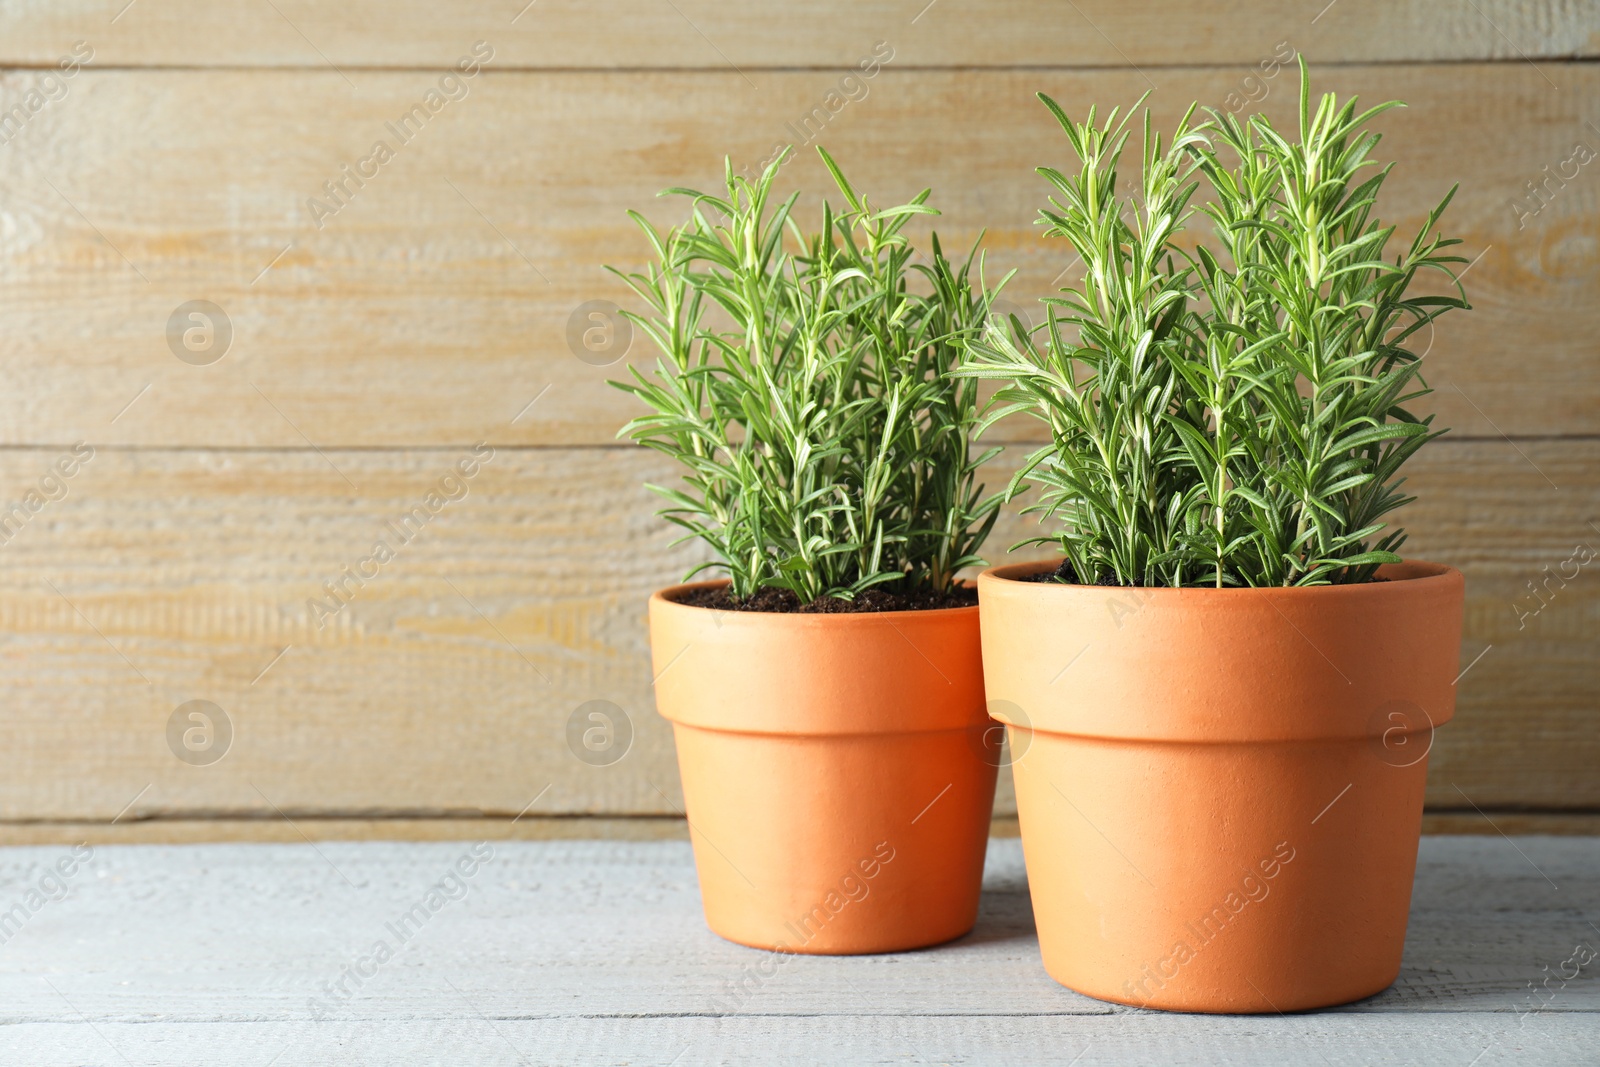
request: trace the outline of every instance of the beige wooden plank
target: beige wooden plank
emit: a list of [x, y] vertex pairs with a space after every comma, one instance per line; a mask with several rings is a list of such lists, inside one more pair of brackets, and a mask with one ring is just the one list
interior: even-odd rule
[[[221, 842], [404, 841], [690, 840], [687, 824], [678, 816], [584, 816], [550, 817], [529, 815], [517, 820], [507, 816], [445, 819], [405, 818], [354, 819], [300, 818], [292, 822], [275, 816], [249, 819], [126, 818], [114, 823], [72, 821], [0, 822], [0, 847], [46, 845], [196, 844]], [[1424, 834], [1600, 836], [1600, 813], [1531, 812], [1494, 810], [1484, 813], [1430, 812], [1423, 819]], [[1017, 838], [1020, 832], [1016, 815], [996, 815], [991, 822], [991, 838]]]
[[1467, 575], [1468, 590], [1456, 719], [1438, 732], [1430, 768], [1428, 803], [1457, 811], [1497, 805], [1592, 809], [1600, 795], [1600, 644], [1600, 578], [1595, 561], [1600, 547], [1600, 441], [1576, 443], [1492, 442], [1436, 446], [1406, 487], [1419, 498], [1406, 515], [1414, 534], [1406, 552], [1455, 564]]
[[[679, 209], [652, 199], [665, 185], [711, 186], [726, 151], [738, 166], [758, 164], [838, 80], [827, 72], [767, 72], [754, 92], [735, 73], [487, 73], [403, 145], [388, 128], [437, 81], [423, 72], [352, 72], [356, 91], [333, 71], [86, 71], [0, 150], [0, 367], [11, 386], [0, 398], [0, 443], [98, 442], [149, 445], [317, 447], [463, 444], [486, 437], [517, 443], [605, 443], [634, 407], [604, 381], [623, 369], [582, 363], [566, 344], [568, 321], [584, 301], [629, 297], [600, 264], [639, 265], [644, 245], [622, 213], [631, 206], [674, 221]], [[1327, 68], [1318, 84], [1413, 105], [1383, 118], [1398, 166], [1385, 216], [1410, 228], [1454, 181], [1464, 184], [1449, 219], [1476, 262], [1467, 277], [1478, 310], [1442, 325], [1428, 352], [1442, 422], [1470, 435], [1599, 433], [1600, 187], [1593, 164], [1578, 169], [1535, 216], [1512, 203], [1583, 141], [1600, 150], [1600, 70], [1584, 64], [1517, 64]], [[859, 183], [886, 202], [934, 185], [950, 242], [963, 244], [988, 225], [992, 269], [1019, 268], [1015, 297], [1027, 304], [1074, 264], [1064, 243], [1042, 239], [1032, 221], [1045, 191], [1033, 165], [1066, 162], [1067, 146], [1032, 92], [1046, 89], [1073, 109], [1130, 102], [1148, 87], [1138, 72], [910, 71], [889, 67], [823, 127], [823, 137]], [[201, 298], [222, 306], [232, 323], [231, 348], [209, 367], [180, 361], [169, 347], [168, 326], [179, 306]], [[1232, 71], [1164, 70], [1153, 102], [1163, 123], [1194, 98], [1221, 103], [1236, 86]], [[383, 138], [399, 149], [319, 230], [306, 203]], [[783, 180], [816, 190], [828, 180], [807, 146]], [[1287, 73], [1271, 83], [1265, 106], [1283, 115], [1294, 96]], [[23, 90], [35, 73], [0, 76], [0, 97]], [[628, 359], [652, 359], [638, 338]]]
[[[226, 842], [270, 842], [295, 844], [307, 841], [398, 841], [417, 842], [483, 840], [492, 841], [620, 840], [627, 841], [690, 840], [685, 820], [678, 816], [525, 816], [514, 821], [512, 817], [334, 819], [330, 818], [296, 818], [292, 822], [274, 815], [263, 818], [124, 818], [116, 822], [0, 822], [0, 847], [35, 845], [65, 845], [188, 844]], [[1013, 818], [1010, 833], [996, 836], [1018, 836]]]
[[1270, 54], [1276, 41], [1290, 40], [1320, 62], [1553, 58], [1596, 54], [1600, 24], [1592, 5], [1570, 0], [1488, 0], [1443, 10], [1425, 0], [1344, 0], [1336, 5], [1211, 0], [1174, 7], [1156, 0], [1086, 0], [1066, 7], [1030, 0], [999, 0], [979, 5], [922, 0], [835, 0], [805, 5], [633, 0], [469, 0], [447, 4], [362, 0], [331, 6], [308, 0], [173, 0], [129, 5], [128, 0], [71, 0], [48, 4], [8, 4], [0, 15], [0, 64], [51, 62], [75, 39], [93, 42], [97, 63], [118, 65], [363, 67], [448, 66], [476, 39], [492, 42], [505, 65], [532, 68], [745, 68], [853, 65], [878, 39], [892, 41], [908, 63], [938, 66], [1186, 66], [1208, 64], [1247, 66]]
[[[636, 484], [648, 465], [630, 451], [502, 451], [407, 545], [388, 524], [422, 505], [462, 456], [456, 452], [331, 454], [338, 471], [315, 453], [100, 453], [0, 552], [0, 630], [5, 636], [0, 682], [12, 724], [11, 773], [0, 784], [0, 809], [9, 817], [188, 815], [408, 814], [418, 816], [669, 811], [675, 771], [669, 728], [652, 713], [643, 595], [690, 566], [690, 553], [675, 549]], [[590, 699], [624, 708], [636, 733], [627, 759], [611, 767], [581, 763], [565, 744], [567, 716]], [[201, 698], [223, 707], [235, 731], [227, 757], [209, 767], [180, 763], [169, 744], [168, 723], [178, 706]], [[350, 567], [363, 570], [379, 539], [396, 553], [336, 616], [321, 621], [308, 602]], [[31, 451], [0, 456], [13, 491], [37, 482], [56, 454]]]
[[1564, 813], [1528, 811], [1452, 812], [1425, 812], [1423, 820], [1423, 834], [1508, 835], [1535, 834], [1557, 836], [1600, 836], [1600, 813]]
[[[0, 688], [8, 714], [9, 773], [0, 780], [0, 819], [102, 821], [121, 818], [414, 817], [673, 814], [678, 792], [669, 729], [652, 711], [643, 601], [652, 589], [676, 580], [696, 557], [693, 546], [675, 548], [639, 482], [672, 476], [655, 457], [633, 449], [502, 449], [412, 543], [402, 545], [384, 525], [419, 504], [458, 457], [450, 452], [100, 452], [0, 550]], [[1600, 498], [1600, 442], [1445, 442], [1423, 452], [1410, 484], [1422, 498], [1410, 517], [1416, 555], [1459, 563], [1469, 576], [1464, 665], [1492, 645], [1461, 681], [1459, 717], [1437, 735], [1429, 803], [1455, 811], [1517, 807], [1593, 810], [1600, 802], [1596, 635], [1600, 588], [1587, 566], [1519, 631], [1516, 597], [1582, 543], [1600, 546], [1600, 535], [1586, 524]], [[629, 715], [633, 747], [610, 767], [581, 763], [565, 743], [568, 718], [587, 700], [610, 700]], [[166, 732], [176, 709], [194, 699], [225, 709], [235, 730], [228, 755], [208, 767], [180, 762]], [[321, 630], [309, 602], [383, 538], [397, 553]], [[54, 451], [0, 451], [0, 483], [15, 500], [53, 465]], [[996, 557], [1026, 529], [1010, 518], [991, 546]], [[1002, 786], [996, 814], [1012, 812], [1009, 786]]]

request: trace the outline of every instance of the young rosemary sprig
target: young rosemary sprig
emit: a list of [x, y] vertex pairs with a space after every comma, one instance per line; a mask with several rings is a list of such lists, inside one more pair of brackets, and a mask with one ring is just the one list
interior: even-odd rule
[[[1057, 542], [1079, 580], [1135, 585], [1285, 586], [1366, 581], [1381, 563], [1398, 562], [1404, 531], [1387, 529], [1383, 517], [1406, 502], [1397, 472], [1422, 444], [1442, 433], [1407, 407], [1429, 392], [1407, 340], [1446, 311], [1469, 306], [1449, 265], [1466, 261], [1443, 251], [1460, 242], [1434, 233], [1453, 188], [1391, 263], [1384, 252], [1393, 230], [1371, 216], [1389, 166], [1361, 179], [1380, 136], [1364, 126], [1395, 101], [1357, 114], [1355, 102], [1324, 95], [1313, 112], [1303, 61], [1298, 140], [1281, 135], [1262, 114], [1243, 121], [1213, 110], [1206, 124], [1192, 128], [1193, 106], [1165, 145], [1145, 112], [1140, 196], [1121, 195], [1118, 170], [1129, 136], [1129, 116], [1076, 122], [1045, 96], [1081, 165], [1075, 175], [1039, 168], [1056, 190], [1041, 218], [1051, 236], [1065, 236], [1086, 265], [1082, 282], [1047, 300], [1049, 319], [1041, 331], [992, 327], [970, 342], [956, 376], [1000, 379], [1003, 383], [982, 425], [1024, 410], [1048, 426], [1052, 442], [1029, 456], [1006, 491], [1009, 498], [1028, 480], [1042, 489], [1033, 511], [1062, 522], [1060, 533], [1024, 543]], [[1179, 238], [1196, 211], [1188, 206], [1203, 177], [1213, 195], [1199, 210], [1209, 217], [1219, 247], [1188, 252]], [[1437, 270], [1450, 277], [1458, 296], [1411, 294], [1418, 272]]]
[[876, 211], [822, 151], [845, 206], [823, 205], [821, 229], [806, 234], [792, 217], [797, 195], [775, 202], [772, 186], [784, 158], [777, 158], [753, 183], [725, 167], [725, 196], [671, 188], [691, 201], [689, 223], [662, 233], [637, 213], [629, 212], [651, 245], [655, 260], [641, 273], [619, 274], [649, 306], [648, 314], [627, 316], [660, 351], [652, 374], [631, 367], [632, 381], [611, 383], [643, 400], [650, 410], [619, 432], [675, 459], [684, 467], [682, 488], [650, 486], [670, 503], [661, 514], [707, 544], [716, 558], [694, 569], [725, 568], [736, 600], [767, 586], [791, 590], [805, 603], [823, 595], [851, 598], [878, 584], [896, 592], [949, 591], [959, 570], [982, 561], [975, 555], [996, 519], [998, 497], [983, 498], [976, 468], [1000, 450], [974, 455], [971, 445], [977, 418], [976, 384], [948, 374], [987, 313], [990, 297], [974, 285], [972, 254], [958, 267], [947, 260], [935, 235], [925, 264], [902, 232], [912, 217], [934, 214], [925, 191], [906, 204]]

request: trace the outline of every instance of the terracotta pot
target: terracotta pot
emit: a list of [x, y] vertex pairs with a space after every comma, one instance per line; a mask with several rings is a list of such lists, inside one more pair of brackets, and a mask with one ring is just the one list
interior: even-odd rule
[[953, 939], [969, 931], [975, 921], [998, 764], [999, 733], [986, 718], [976, 608], [830, 615], [714, 611], [673, 602], [676, 595], [717, 582], [671, 588], [652, 596], [649, 611], [657, 709], [673, 724], [684, 797], [707, 924], [723, 938], [758, 948], [821, 954], [874, 953], [909, 949]]
[[1271, 1012], [1323, 1007], [1377, 994], [1398, 975], [1416, 859], [1428, 752], [1434, 728], [1453, 716], [1464, 579], [1447, 566], [1413, 562], [1381, 569], [1388, 581], [1355, 586], [1276, 589], [1154, 589], [1086, 587], [1016, 581], [1054, 566], [1043, 563], [995, 567], [978, 579], [989, 712], [1009, 725], [1023, 847], [1043, 959], [1050, 976], [1080, 993], [1125, 1004], [1184, 1011]]

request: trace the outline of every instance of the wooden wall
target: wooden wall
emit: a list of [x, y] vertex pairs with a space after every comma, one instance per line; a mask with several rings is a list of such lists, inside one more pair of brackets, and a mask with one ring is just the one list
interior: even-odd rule
[[[1536, 601], [1528, 589], [1600, 536], [1600, 168], [1573, 159], [1600, 149], [1600, 11], [1576, 0], [1228, 2], [884, 0], [726, 5], [699, 0], [459, 1], [65, 0], [0, 5], [0, 498], [24, 509], [0, 552], [0, 685], [9, 754], [0, 784], [0, 839], [671, 832], [679, 798], [670, 734], [653, 712], [642, 606], [650, 589], [676, 580], [696, 555], [671, 541], [640, 481], [670, 474], [647, 453], [612, 442], [630, 404], [567, 345], [568, 319], [584, 301], [627, 298], [600, 264], [637, 265], [645, 252], [622, 212], [631, 206], [670, 221], [657, 189], [717, 182], [724, 156], [755, 166], [821, 106], [824, 144], [883, 202], [932, 185], [950, 239], [987, 231], [993, 265], [1019, 268], [1018, 296], [1045, 293], [1072, 258], [1031, 224], [1044, 190], [1032, 167], [1066, 162], [1066, 146], [1032, 93], [1046, 90], [1073, 111], [1131, 103], [1144, 91], [1164, 123], [1194, 100], [1225, 107], [1255, 96], [1276, 117], [1293, 109], [1294, 73], [1261, 79], [1257, 63], [1296, 50], [1312, 60], [1317, 87], [1411, 103], [1382, 121], [1395, 170], [1385, 216], [1409, 228], [1454, 181], [1462, 185], [1448, 222], [1474, 261], [1465, 279], [1478, 310], [1442, 324], [1426, 356], [1446, 437], [1414, 463], [1411, 550], [1469, 575], [1459, 718], [1436, 739], [1429, 796], [1435, 827], [1563, 828], [1600, 826], [1600, 577], [1589, 566]], [[494, 449], [461, 491], [330, 619], [311, 604], [481, 441]], [[628, 755], [605, 767], [579, 761], [566, 744], [568, 716], [591, 699], [623, 708], [635, 733]], [[233, 732], [225, 758], [196, 766], [173, 755], [168, 721], [192, 699], [224, 708]], [[197, 299], [222, 309], [232, 342], [177, 358], [168, 321]], [[481, 72], [446, 85], [425, 125], [403, 144], [388, 127], [421, 103], [480, 41]], [[382, 139], [394, 153], [338, 206], [323, 191]], [[818, 190], [827, 178], [804, 143], [784, 180]], [[991, 547], [999, 555], [1023, 527], [1010, 519]], [[882, 68], [835, 92], [875, 52]], [[93, 54], [63, 81], [60, 59]]]

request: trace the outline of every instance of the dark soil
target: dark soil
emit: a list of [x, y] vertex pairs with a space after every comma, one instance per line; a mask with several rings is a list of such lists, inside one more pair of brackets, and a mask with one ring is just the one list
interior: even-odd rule
[[1064, 559], [1056, 570], [1045, 571], [1029, 576], [1017, 579], [1018, 581], [1039, 583], [1056, 582], [1077, 585], [1091, 584], [1099, 586], [1114, 587], [1121, 585], [1112, 574], [1099, 575], [1093, 583], [1081, 582], [1070, 562]]
[[[1042, 572], [1015, 580], [1023, 582], [1044, 583], [1060, 583], [1078, 585], [1090, 584], [1105, 587], [1122, 587], [1120, 583], [1110, 574], [1099, 575], [1093, 583], [1080, 582], [1070, 561], [1063, 560], [1056, 570]], [[1362, 584], [1388, 583], [1391, 579], [1374, 575]], [[1142, 587], [1144, 583], [1134, 583], [1132, 587]], [[1206, 586], [1196, 586], [1192, 588], [1210, 588]]]
[[767, 588], [742, 601], [735, 601], [726, 587], [696, 589], [678, 598], [676, 602], [692, 606], [725, 611], [820, 614], [829, 613], [872, 613], [969, 607], [977, 604], [976, 587], [959, 586], [947, 595], [929, 591], [907, 594], [894, 593], [878, 587], [867, 590], [852, 601], [824, 596], [804, 605], [792, 591]]

